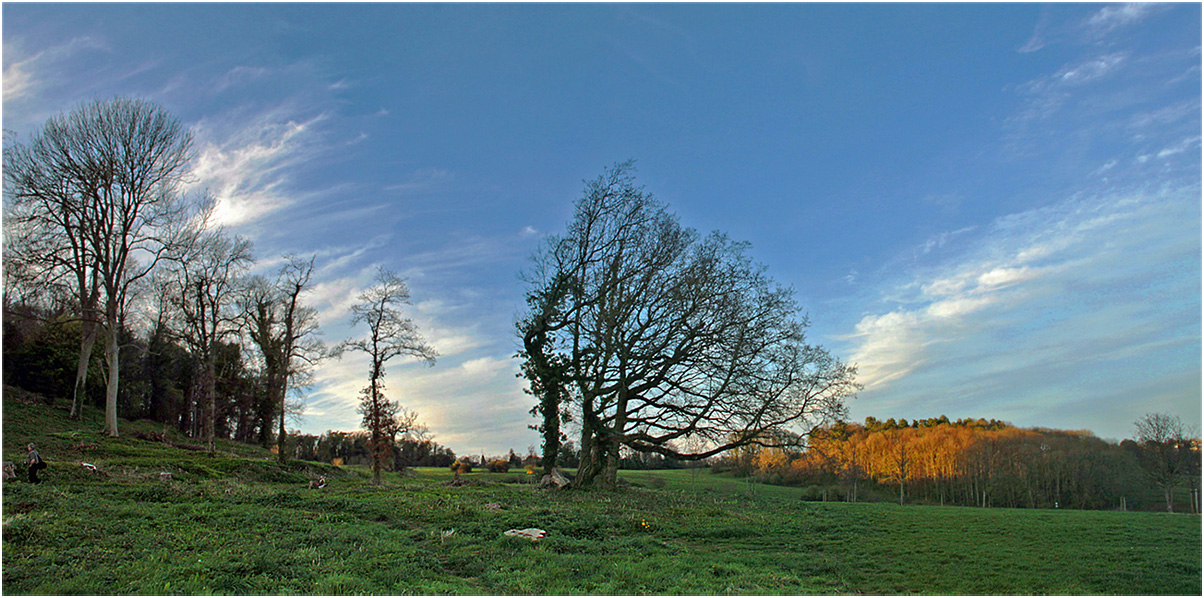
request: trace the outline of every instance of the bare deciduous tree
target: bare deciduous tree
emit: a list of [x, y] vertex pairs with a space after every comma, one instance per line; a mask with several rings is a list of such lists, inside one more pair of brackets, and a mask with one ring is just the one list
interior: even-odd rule
[[251, 339], [260, 350], [268, 390], [267, 399], [271, 404], [258, 409], [261, 419], [259, 425], [261, 445], [268, 446], [273, 411], [278, 419], [277, 447], [279, 460], [283, 463], [287, 459], [285, 418], [289, 411], [287, 400], [290, 383], [296, 386], [325, 354], [325, 347], [317, 337], [319, 333], [316, 309], [302, 303], [302, 296], [310, 287], [314, 266], [313, 257], [307, 260], [291, 254], [273, 282], [258, 276], [248, 284], [242, 301], [245, 326]]
[[10, 141], [4, 153], [4, 181], [7, 200], [5, 223], [5, 241], [6, 299], [15, 282], [26, 282], [25, 286], [46, 289], [70, 287], [81, 322], [80, 347], [70, 415], [78, 418], [83, 400], [88, 365], [100, 323], [99, 312], [100, 290], [95, 261], [88, 247], [86, 234], [91, 226], [92, 211], [86, 208], [86, 198], [76, 173], [71, 167], [73, 143], [69, 129], [53, 120], [26, 145]]
[[399, 306], [409, 303], [409, 292], [403, 280], [391, 272], [382, 268], [378, 272], [375, 285], [360, 294], [358, 303], [352, 307], [352, 325], [366, 324], [370, 332], [366, 338], [346, 340], [334, 350], [339, 355], [347, 351], [361, 352], [369, 356], [369, 385], [362, 390], [360, 412], [364, 415], [363, 424], [370, 436], [371, 449], [375, 456], [373, 463], [373, 482], [380, 484], [382, 467], [391, 456], [392, 442], [398, 423], [399, 405], [384, 396], [385, 367], [388, 361], [399, 356], [411, 356], [424, 360], [430, 365], [434, 365], [438, 353], [422, 337], [411, 320], [402, 316]]
[[[179, 191], [191, 154], [191, 136], [182, 123], [159, 106], [143, 100], [120, 98], [86, 103], [67, 114], [51, 118], [26, 150], [11, 154], [16, 175], [11, 187], [43, 204], [30, 213], [43, 224], [37, 230], [53, 237], [57, 266], [72, 271], [85, 322], [102, 320], [106, 329], [105, 357], [108, 369], [104, 428], [109, 435], [117, 436], [118, 338], [131, 287], [149, 274], [164, 259], [188, 246], [199, 232], [198, 219], [205, 202], [187, 202]], [[96, 332], [85, 328], [81, 345], [81, 364], [88, 345], [87, 336]], [[90, 317], [90, 312], [99, 312], [99, 318]]]
[[[1148, 413], [1134, 423], [1138, 445], [1136, 455], [1140, 464], [1154, 484], [1162, 490], [1168, 512], [1174, 512], [1174, 490], [1180, 479], [1192, 470], [1193, 454], [1190, 435], [1186, 427], [1178, 416], [1161, 413]], [[1198, 452], [1194, 455], [1195, 469], [1198, 469]]]
[[240, 237], [230, 238], [219, 229], [205, 233], [189, 253], [181, 259], [174, 271], [170, 296], [176, 310], [181, 336], [193, 354], [202, 365], [200, 380], [200, 396], [204, 402], [203, 433], [208, 451], [213, 454], [216, 410], [216, 353], [219, 343], [239, 330], [239, 313], [234, 303], [240, 276], [252, 262], [250, 241]]
[[[805, 343], [805, 318], [799, 317], [792, 290], [775, 284], [745, 253], [747, 244], [734, 242], [719, 232], [704, 237], [680, 225], [675, 216], [636, 184], [630, 162], [617, 165], [588, 185], [565, 234], [549, 239], [528, 279], [534, 287], [531, 296], [553, 296], [558, 285], [565, 285], [564, 304], [550, 311], [536, 307], [519, 328], [547, 335], [546, 351], [560, 355], [566, 364], [580, 418], [582, 456], [577, 485], [614, 485], [621, 447], [687, 460], [701, 459], [748, 444], [775, 446], [784, 438], [801, 438], [814, 427], [843, 413], [843, 400], [855, 391], [854, 371], [821, 348]], [[685, 453], [675, 442], [691, 437], [706, 440], [706, 450]]]

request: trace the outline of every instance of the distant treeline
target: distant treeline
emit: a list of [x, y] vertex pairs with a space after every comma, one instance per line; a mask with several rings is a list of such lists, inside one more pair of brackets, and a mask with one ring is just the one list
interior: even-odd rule
[[714, 467], [769, 483], [807, 487], [816, 498], [851, 501], [892, 500], [938, 504], [996, 507], [1171, 510], [1175, 489], [1187, 488], [1191, 500], [1177, 509], [1199, 512], [1200, 441], [1183, 436], [1181, 423], [1177, 435], [1111, 444], [1085, 431], [1018, 428], [997, 420], [967, 419], [952, 421], [944, 416], [910, 422], [867, 418], [863, 424], [840, 422], [815, 431], [804, 451], [751, 447], [732, 452]]
[[[364, 431], [345, 432], [329, 431], [320, 435], [301, 434], [289, 438], [290, 444], [294, 450], [291, 456], [298, 459], [331, 463], [337, 459], [344, 464], [368, 465], [372, 463], [373, 454], [370, 448], [370, 435]], [[400, 438], [394, 442], [392, 470], [400, 470], [405, 467], [447, 467], [457, 460], [455, 453], [450, 449], [428, 439]]]

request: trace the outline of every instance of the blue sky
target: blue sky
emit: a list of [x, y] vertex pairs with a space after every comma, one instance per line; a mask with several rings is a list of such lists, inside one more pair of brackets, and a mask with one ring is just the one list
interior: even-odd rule
[[[191, 126], [196, 138], [195, 187], [217, 195], [222, 223], [255, 241], [260, 271], [273, 271], [284, 253], [317, 253], [319, 273], [310, 301], [319, 309], [325, 338], [332, 343], [351, 336], [349, 306], [380, 265], [406, 276], [415, 302], [409, 312], [442, 355], [434, 368], [403, 362], [389, 367], [390, 396], [419, 412], [440, 442], [462, 452], [499, 453], [538, 444], [517, 370], [512, 322], [523, 306], [520, 272], [544, 235], [562, 230], [583, 185], [610, 164], [634, 157], [640, 180], [690, 226], [746, 240], [779, 281], [793, 286], [812, 323], [811, 338], [858, 367], [865, 388], [850, 405], [852, 417], [995, 417], [1020, 425], [1089, 430], [1119, 440], [1146, 411], [1166, 412], [1201, 421], [1201, 6], [1163, 5], [814, 5], [8, 4], [3, 5], [3, 127], [23, 138], [50, 116], [91, 98], [130, 95], [156, 100]], [[366, 380], [366, 363], [348, 357], [318, 369], [301, 430], [356, 429], [355, 396]]]

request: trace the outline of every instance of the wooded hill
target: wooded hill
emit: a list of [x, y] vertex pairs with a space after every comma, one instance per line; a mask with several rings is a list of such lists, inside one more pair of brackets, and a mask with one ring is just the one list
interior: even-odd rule
[[[882, 500], [991, 507], [1060, 508], [1199, 511], [1200, 439], [1188, 437], [1179, 419], [1154, 413], [1138, 422], [1139, 439], [1110, 444], [1088, 432], [1039, 428], [1023, 429], [998, 420], [932, 418], [910, 422], [869, 418], [862, 424], [840, 422], [815, 431], [806, 450], [800, 452], [752, 447], [736, 451], [718, 466], [771, 483], [812, 487], [810, 492], [826, 499], [851, 501]], [[1152, 423], [1161, 425], [1155, 430], [1147, 430]]]

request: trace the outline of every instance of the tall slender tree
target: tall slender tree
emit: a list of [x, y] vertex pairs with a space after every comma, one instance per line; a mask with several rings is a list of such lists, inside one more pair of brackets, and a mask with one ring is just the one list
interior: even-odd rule
[[[28, 152], [13, 153], [14, 187], [43, 204], [42, 214], [56, 214], [42, 218], [42, 230], [56, 234], [54, 242], [60, 262], [75, 275], [84, 321], [102, 320], [106, 332], [105, 357], [108, 369], [105, 406], [105, 431], [117, 437], [117, 406], [119, 382], [119, 336], [132, 287], [151, 273], [160, 262], [188, 247], [200, 232], [207, 201], [187, 201], [179, 190], [191, 156], [191, 135], [180, 121], [155, 104], [143, 100], [118, 98], [89, 102], [64, 115], [52, 117], [34, 139]], [[81, 341], [81, 365], [90, 349], [89, 336], [97, 332], [85, 326]], [[99, 318], [87, 315], [99, 311]]]
[[239, 277], [252, 262], [250, 241], [240, 237], [230, 238], [219, 229], [207, 232], [175, 269], [171, 295], [180, 324], [181, 335], [201, 366], [199, 395], [204, 402], [203, 433], [208, 451], [213, 454], [217, 411], [215, 385], [217, 378], [216, 364], [219, 345], [224, 339], [237, 333], [239, 329], [239, 314], [234, 301], [238, 289]]
[[5, 239], [6, 301], [11, 293], [13, 278], [25, 278], [32, 285], [44, 288], [69, 287], [81, 322], [79, 350], [70, 416], [78, 418], [84, 397], [88, 367], [100, 324], [99, 304], [101, 296], [95, 258], [89, 249], [87, 233], [93, 226], [94, 210], [89, 209], [84, 191], [89, 186], [80, 181], [82, 173], [73, 167], [72, 153], [77, 147], [76, 132], [53, 118], [27, 145], [7, 138], [4, 154], [4, 183], [6, 200]]
[[381, 481], [381, 470], [392, 456], [392, 439], [396, 433], [398, 424], [396, 418], [400, 408], [397, 403], [385, 398], [385, 366], [391, 360], [400, 356], [415, 357], [433, 366], [437, 356], [436, 350], [425, 342], [413, 321], [402, 316], [400, 306], [409, 303], [409, 291], [403, 280], [391, 271], [381, 268], [376, 277], [376, 284], [360, 294], [358, 303], [352, 307], [352, 325], [366, 324], [369, 334], [363, 338], [346, 340], [335, 349], [340, 356], [347, 351], [361, 352], [369, 357], [369, 382], [361, 393], [360, 412], [364, 415], [363, 424], [370, 437], [370, 444], [373, 455], [373, 481], [378, 485]]
[[326, 348], [318, 338], [319, 330], [316, 309], [304, 304], [304, 294], [310, 289], [314, 266], [314, 258], [305, 259], [290, 254], [273, 282], [258, 276], [248, 284], [242, 302], [244, 322], [248, 335], [260, 351], [268, 391], [265, 395], [266, 404], [258, 408], [260, 441], [266, 448], [274, 418], [278, 422], [277, 445], [278, 458], [282, 463], [287, 460], [285, 419], [288, 413], [287, 399], [290, 383], [295, 386], [305, 380], [307, 373], [326, 355]]

